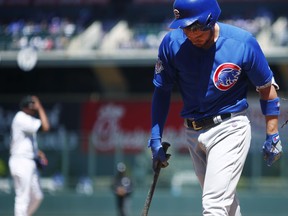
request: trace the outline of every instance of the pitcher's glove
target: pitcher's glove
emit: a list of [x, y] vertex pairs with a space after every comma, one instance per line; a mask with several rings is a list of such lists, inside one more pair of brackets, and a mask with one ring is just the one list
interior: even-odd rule
[[279, 133], [274, 133], [276, 134], [268, 135], [267, 133], [266, 137], [266, 141], [264, 142], [263, 149], [263, 153], [264, 159], [267, 163], [268, 166], [270, 166], [281, 157], [282, 153], [282, 147], [280, 138]]
[[36, 157], [38, 158], [34, 159], [38, 170], [42, 170], [47, 166], [47, 162], [46, 164], [40, 157]]
[[38, 149], [38, 153], [36, 159], [35, 157], [35, 162], [37, 167], [39, 170], [43, 170], [46, 166], [47, 168], [48, 163], [48, 159], [46, 157], [45, 153], [43, 151], [39, 150]]

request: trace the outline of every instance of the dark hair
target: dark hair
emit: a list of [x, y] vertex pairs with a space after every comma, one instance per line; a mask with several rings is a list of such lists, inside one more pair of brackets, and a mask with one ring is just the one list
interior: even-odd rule
[[19, 103], [20, 109], [26, 108], [29, 108], [34, 102], [31, 95], [28, 95], [24, 96], [20, 101], [20, 105]]

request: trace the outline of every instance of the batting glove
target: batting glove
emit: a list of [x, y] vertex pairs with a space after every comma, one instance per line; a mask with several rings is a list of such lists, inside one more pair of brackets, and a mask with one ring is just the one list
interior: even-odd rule
[[264, 142], [263, 149], [264, 160], [266, 161], [268, 166], [270, 166], [281, 157], [282, 151], [282, 147], [280, 138], [279, 133], [274, 133], [276, 134], [268, 135], [267, 133], [266, 137], [266, 141]]
[[164, 168], [168, 166], [170, 164], [166, 161], [168, 161], [171, 155], [170, 154], [166, 154], [164, 150], [162, 145], [161, 144], [161, 139], [150, 139], [148, 142], [148, 147], [152, 148], [151, 149], [152, 155], [153, 164], [152, 162], [152, 167], [154, 171], [155, 172], [156, 172], [158, 164], [159, 163], [161, 163], [161, 168]]

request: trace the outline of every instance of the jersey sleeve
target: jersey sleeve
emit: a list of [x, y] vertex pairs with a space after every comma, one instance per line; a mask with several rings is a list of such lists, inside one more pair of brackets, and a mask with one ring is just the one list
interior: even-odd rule
[[158, 58], [155, 65], [154, 75], [153, 82], [155, 86], [161, 88], [165, 90], [172, 90], [172, 89], [174, 85], [174, 80], [175, 73], [172, 64], [171, 53], [172, 51], [170, 47], [170, 42], [169, 35], [166, 35], [162, 41], [159, 47], [158, 54]]
[[37, 132], [38, 130], [41, 126], [41, 120], [31, 116], [27, 115], [20, 115], [16, 122], [16, 123], [20, 129], [24, 132], [32, 134], [33, 133]]
[[266, 87], [272, 84], [273, 73], [270, 68], [263, 52], [260, 46], [254, 37], [253, 38], [252, 36], [247, 39], [245, 48], [244, 57], [244, 68], [247, 73], [247, 75], [254, 86], [258, 89]]

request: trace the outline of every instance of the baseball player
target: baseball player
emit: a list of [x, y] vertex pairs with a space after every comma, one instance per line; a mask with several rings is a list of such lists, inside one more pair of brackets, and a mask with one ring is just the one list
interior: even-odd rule
[[[20, 103], [20, 111], [17, 112], [12, 122], [11, 129], [11, 136], [10, 151], [9, 166], [11, 175], [13, 179], [16, 197], [15, 198], [14, 215], [17, 216], [31, 216], [38, 208], [43, 198], [43, 194], [40, 187], [37, 166], [45, 166], [48, 162], [44, 153], [38, 149], [36, 137], [37, 132], [40, 128], [44, 131], [48, 131], [50, 127], [49, 122], [44, 109], [38, 97], [28, 95], [23, 98]], [[35, 114], [40, 117], [36, 119]]]
[[202, 195], [203, 215], [208, 216], [241, 215], [239, 203], [236, 194], [236, 188], [242, 172], [251, 141], [251, 129], [250, 122], [246, 115], [248, 105], [246, 97], [248, 83], [251, 82], [259, 93], [259, 102], [266, 124], [266, 140], [263, 145], [263, 153], [269, 167], [281, 156], [282, 148], [278, 131], [278, 117], [280, 113], [280, 105], [276, 90], [279, 86], [274, 82], [273, 74], [257, 41], [250, 33], [237, 27], [222, 23], [218, 21], [221, 10], [216, 0], [175, 0], [173, 6], [175, 18], [170, 25], [171, 30], [166, 35], [160, 44], [153, 82], [155, 86], [152, 102], [152, 123], [151, 136], [147, 146], [151, 148], [153, 159], [153, 169], [160, 160], [163, 167], [167, 166], [169, 157], [165, 154], [161, 145], [162, 134], [169, 108], [171, 93], [174, 85], [177, 85], [183, 100], [183, 108], [180, 115], [184, 120], [188, 146], [196, 174], [202, 189]]

